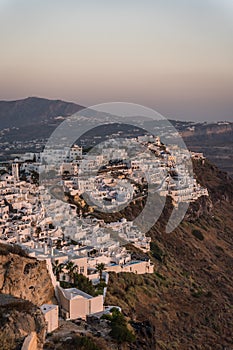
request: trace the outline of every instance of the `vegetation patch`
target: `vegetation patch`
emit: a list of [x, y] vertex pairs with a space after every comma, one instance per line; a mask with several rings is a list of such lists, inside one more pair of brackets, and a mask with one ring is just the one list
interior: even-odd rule
[[102, 350], [99, 346], [95, 344], [93, 340], [89, 337], [86, 336], [72, 335], [63, 339], [57, 338], [59, 339], [54, 339], [54, 341], [48, 342], [45, 347], [45, 350], [77, 350], [75, 349], [84, 350]]
[[7, 255], [11, 253], [14, 254], [18, 255], [22, 257], [29, 257], [27, 252], [24, 249], [17, 245], [4, 244], [0, 243], [0, 255]]
[[100, 283], [95, 286], [93, 286], [92, 282], [86, 277], [84, 275], [76, 273], [74, 277], [74, 281], [73, 283], [64, 281], [61, 281], [60, 284], [62, 288], [75, 288], [79, 289], [88, 294], [92, 296], [95, 296], [103, 294], [103, 291], [106, 286], [106, 284], [104, 281], [100, 281]]
[[111, 311], [111, 315], [103, 315], [102, 318], [110, 321], [110, 324], [111, 330], [109, 334], [116, 342], [120, 344], [125, 343], [125, 342], [130, 343], [135, 341], [135, 337], [133, 333], [133, 332], [128, 329], [127, 322], [124, 316], [117, 308], [113, 308]]
[[165, 255], [163, 251], [155, 242], [151, 242], [150, 245], [150, 250], [153, 257], [158, 260], [158, 261], [163, 262], [164, 258]]
[[193, 230], [192, 231], [192, 235], [199, 240], [202, 241], [204, 240], [204, 237], [200, 230], [195, 229]]

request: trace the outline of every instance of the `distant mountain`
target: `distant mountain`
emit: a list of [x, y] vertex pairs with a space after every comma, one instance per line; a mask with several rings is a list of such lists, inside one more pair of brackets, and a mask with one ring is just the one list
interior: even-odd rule
[[[52, 100], [34, 97], [29, 97], [25, 99], [13, 101], [0, 101], [0, 158], [7, 159], [13, 155], [30, 151], [34, 152], [41, 150], [33, 144], [33, 140], [42, 140], [40, 145], [42, 148], [45, 139], [47, 139], [64, 118], [77, 112], [84, 108], [83, 106], [73, 103], [60, 100]], [[222, 122], [209, 124], [205, 123], [196, 123], [173, 120], [169, 120], [181, 134], [190, 151], [204, 152], [205, 156], [218, 165], [222, 170], [226, 171], [233, 177], [233, 122]], [[144, 117], [141, 124], [141, 128], [148, 126], [148, 121]], [[135, 116], [132, 120], [128, 117], [127, 124], [134, 120], [139, 118]], [[104, 128], [101, 134], [105, 134]], [[21, 145], [17, 144], [18, 141]]]
[[52, 100], [41, 98], [33, 97], [29, 97], [21, 100], [11, 101], [0, 101], [0, 129], [16, 127], [20, 127], [33, 126], [40, 124], [45, 124], [50, 122], [54, 122], [55, 118], [59, 116], [66, 116], [71, 115], [76, 112], [84, 108], [81, 106], [74, 103], [66, 102], [59, 100]]

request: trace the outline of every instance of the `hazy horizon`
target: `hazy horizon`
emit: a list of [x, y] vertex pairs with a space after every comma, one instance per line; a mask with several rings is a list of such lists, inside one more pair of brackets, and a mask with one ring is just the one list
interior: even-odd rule
[[[86, 106], [83, 104], [75, 101], [67, 100], [60, 98], [49, 98], [45, 96], [26, 96], [26, 97], [14, 99], [4, 99], [0, 100], [0, 102], [15, 102], [32, 98], [44, 99], [58, 101], [62, 101], [68, 103], [74, 103], [84, 108], [93, 106], [95, 105]], [[164, 117], [168, 119], [180, 121], [195, 122], [199, 123], [200, 122], [212, 123], [219, 122], [233, 122], [233, 118], [226, 119], [206, 120], [202, 119], [198, 120], [199, 119], [193, 120], [195, 119], [181, 118], [176, 118], [171, 116], [161, 115]], [[158, 111], [157, 111], [153, 108], [146, 106], [144, 106], [152, 109], [159, 113]], [[122, 101], [112, 101], [113, 103], [120, 102]], [[137, 103], [134, 104], [137, 105]]]
[[183, 0], [156, 0], [113, 2], [104, 0], [83, 2], [73, 0], [52, 2], [43, 0], [35, 4], [25, 0], [0, 0], [1, 30], [0, 34], [2, 47], [0, 69], [1, 82], [0, 93], [0, 100], [15, 100], [32, 96], [69, 101], [85, 106], [114, 101], [137, 103], [154, 109], [168, 118], [181, 120], [208, 121], [233, 120], [233, 5], [231, 0], [191, 0], [187, 3]]

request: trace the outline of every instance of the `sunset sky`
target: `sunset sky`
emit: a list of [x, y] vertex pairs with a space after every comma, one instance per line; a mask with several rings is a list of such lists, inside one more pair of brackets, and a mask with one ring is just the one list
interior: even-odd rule
[[133, 102], [154, 108], [166, 117], [187, 120], [233, 120], [233, 0], [83, 0], [0, 0], [0, 38], [1, 48], [0, 71], [0, 99], [8, 100], [36, 96], [61, 99], [89, 106], [99, 103], [112, 101]]

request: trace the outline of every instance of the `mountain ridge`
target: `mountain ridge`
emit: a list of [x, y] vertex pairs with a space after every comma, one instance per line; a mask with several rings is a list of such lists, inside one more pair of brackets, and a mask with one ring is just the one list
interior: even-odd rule
[[[45, 121], [50, 121], [54, 119], [54, 117], [61, 116], [66, 116], [71, 115], [76, 112], [84, 108], [83, 106], [76, 104], [72, 102], [66, 102], [62, 100], [53, 100], [37, 97], [27, 97], [27, 98], [18, 100], [10, 101], [0, 101], [0, 122], [1, 128], [5, 128], [18, 127], [31, 125], [35, 124], [42, 123]], [[3, 117], [7, 116], [6, 119]]]
[[[5, 160], [9, 158], [15, 158], [15, 153], [34, 152], [38, 152], [38, 149], [42, 150], [44, 144], [49, 137], [59, 124], [68, 116], [85, 108], [85, 107], [78, 104], [57, 99], [52, 100], [40, 97], [28, 97], [25, 99], [10, 101], [0, 101], [0, 154]], [[227, 172], [233, 177], [233, 122], [205, 123], [200, 123], [184, 122], [176, 120], [169, 120], [182, 136], [187, 146], [191, 151], [198, 152], [204, 152], [204, 155], [217, 165], [218, 167]], [[22, 144], [31, 141], [33, 142], [26, 147], [18, 147], [17, 142]], [[39, 149], [35, 144], [37, 139], [41, 140]], [[9, 145], [14, 143], [13, 147]]]

